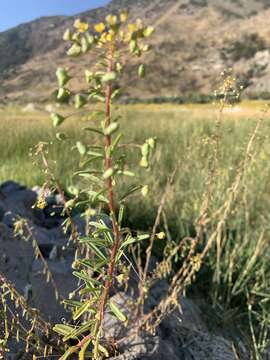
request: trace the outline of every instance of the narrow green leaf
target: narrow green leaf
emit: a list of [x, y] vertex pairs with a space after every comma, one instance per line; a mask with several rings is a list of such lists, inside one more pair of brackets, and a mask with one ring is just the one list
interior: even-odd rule
[[120, 199], [120, 201], [122, 201], [129, 196], [138, 191], [142, 189], [142, 185], [136, 185], [138, 186], [133, 186], [129, 188], [126, 192]]
[[103, 132], [95, 128], [94, 128], [89, 127], [85, 128], [82, 130], [89, 131], [93, 132], [98, 133], [98, 134], [103, 136], [104, 135]]
[[53, 328], [54, 331], [61, 335], [66, 336], [70, 334], [74, 329], [75, 328], [68, 325], [62, 324], [56, 324]]
[[73, 319], [76, 320], [80, 318], [84, 313], [88, 311], [88, 309], [91, 307], [92, 303], [91, 305], [90, 301], [88, 301], [82, 305], [79, 309], [77, 309], [73, 316]]
[[86, 351], [88, 348], [92, 340], [90, 338], [89, 340], [85, 342], [79, 353], [79, 360], [85, 360], [85, 355]]
[[111, 310], [116, 317], [117, 318], [121, 321], [124, 322], [128, 319], [127, 318], [124, 313], [120, 310], [114, 302], [110, 301], [109, 304]]
[[64, 360], [68, 359], [68, 357], [78, 351], [80, 349], [76, 346], [72, 346], [72, 347], [68, 349], [65, 353], [59, 360]]

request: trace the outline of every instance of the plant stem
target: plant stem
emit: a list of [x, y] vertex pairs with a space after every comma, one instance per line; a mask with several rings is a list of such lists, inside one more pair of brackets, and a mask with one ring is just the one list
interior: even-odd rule
[[[104, 318], [105, 309], [109, 294], [109, 291], [112, 285], [116, 259], [117, 252], [119, 248], [120, 242], [120, 231], [119, 226], [116, 219], [114, 197], [115, 197], [112, 178], [106, 179], [106, 186], [108, 191], [109, 207], [113, 230], [114, 239], [114, 243], [112, 247], [111, 252], [106, 279], [103, 292], [101, 296], [101, 300], [99, 310], [99, 326]], [[105, 135], [105, 156], [104, 169], [105, 171], [113, 167], [113, 161], [110, 152], [111, 141], [112, 141], [111, 135]], [[111, 106], [112, 88], [112, 84], [108, 83], [106, 90], [106, 116], [105, 127], [109, 126], [111, 122]], [[114, 49], [112, 48], [110, 57], [108, 60], [108, 66], [107, 71], [110, 72], [113, 70], [114, 62]]]

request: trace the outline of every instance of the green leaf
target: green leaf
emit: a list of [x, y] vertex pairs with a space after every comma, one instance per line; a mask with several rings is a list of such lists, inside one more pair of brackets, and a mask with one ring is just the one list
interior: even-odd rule
[[93, 190], [89, 191], [88, 192], [89, 196], [92, 198], [92, 202], [96, 202], [98, 200], [101, 202], [108, 203], [108, 199], [102, 195], [103, 193], [107, 191], [107, 189], [103, 189], [98, 192], [92, 191]]
[[116, 138], [114, 140], [111, 146], [111, 154], [113, 154], [118, 145], [120, 141], [123, 136], [123, 134], [118, 134]]
[[51, 118], [53, 122], [53, 126], [56, 127], [60, 126], [65, 120], [65, 117], [64, 117], [57, 113], [52, 113], [51, 116]]
[[120, 207], [118, 217], [118, 222], [120, 226], [121, 224], [123, 219], [124, 213], [125, 208], [123, 204], [121, 204]]
[[76, 307], [77, 309], [77, 307], [82, 305], [82, 303], [78, 301], [72, 300], [64, 300], [63, 303], [68, 306], [72, 307]]
[[92, 305], [90, 301], [88, 301], [82, 305], [79, 309], [77, 309], [73, 316], [73, 319], [76, 320], [80, 318], [84, 313], [88, 311], [88, 310], [91, 306]]
[[53, 327], [53, 329], [54, 331], [61, 335], [66, 336], [70, 334], [74, 329], [75, 328], [68, 325], [62, 324], [58, 324]]
[[75, 271], [74, 270], [73, 275], [86, 282], [90, 284], [93, 289], [96, 287], [94, 286], [100, 286], [100, 282], [94, 279], [87, 274], [85, 274], [82, 272], [78, 272]]
[[67, 69], [63, 68], [58, 68], [56, 72], [56, 74], [58, 81], [59, 87], [63, 88], [68, 82], [71, 78], [68, 74]]
[[94, 132], [98, 134], [103, 136], [104, 135], [103, 132], [95, 128], [94, 128], [89, 127], [85, 128], [82, 130]]
[[81, 155], [85, 155], [86, 153], [86, 149], [87, 151], [86, 147], [82, 142], [78, 141], [76, 142], [76, 146], [80, 154]]
[[103, 181], [97, 177], [90, 173], [83, 173], [79, 174], [80, 177], [84, 177], [97, 184], [102, 185], [103, 185]]
[[118, 97], [121, 93], [121, 89], [119, 88], [120, 89], [115, 89], [112, 94], [111, 98], [112, 100]]
[[116, 317], [118, 319], [122, 322], [126, 322], [127, 318], [123, 312], [118, 308], [114, 302], [110, 301], [109, 304], [110, 308], [112, 312]]
[[138, 242], [141, 241], [148, 239], [149, 239], [149, 235], [147, 234], [143, 235], [140, 235], [135, 238], [129, 235], [127, 237], [123, 243], [121, 245], [121, 249], [130, 245]]
[[88, 348], [92, 340], [90, 338], [89, 340], [85, 342], [81, 349], [79, 353], [79, 360], [85, 360], [85, 355], [86, 351]]
[[68, 349], [65, 353], [59, 360], [64, 360], [68, 359], [68, 357], [78, 351], [80, 349], [76, 346], [72, 346], [72, 347]]
[[121, 197], [120, 201], [122, 201], [130, 195], [136, 192], [137, 191], [142, 189], [142, 185], [136, 185], [138, 186], [133, 186], [129, 188], [125, 194]]
[[88, 244], [91, 249], [93, 250], [96, 255], [96, 256], [105, 261], [107, 261], [107, 259], [103, 252], [94, 244], [90, 242]]

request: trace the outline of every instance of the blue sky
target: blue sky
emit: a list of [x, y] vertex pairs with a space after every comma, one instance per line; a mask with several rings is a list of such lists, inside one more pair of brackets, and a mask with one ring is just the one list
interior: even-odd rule
[[82, 11], [101, 6], [107, 4], [110, 0], [0, 0], [1, 5], [0, 14], [0, 31], [3, 31], [24, 22], [28, 22], [41, 16], [56, 15], [73, 15]]

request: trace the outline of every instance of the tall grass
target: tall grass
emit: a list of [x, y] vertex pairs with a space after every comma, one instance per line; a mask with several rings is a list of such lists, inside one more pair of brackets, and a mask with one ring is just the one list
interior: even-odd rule
[[[230, 317], [246, 325], [253, 334], [254, 345], [257, 358], [267, 344], [266, 340], [269, 326], [268, 315], [268, 303], [270, 296], [270, 253], [268, 244], [269, 240], [270, 206], [270, 173], [269, 169], [270, 147], [269, 139], [270, 117], [266, 114], [255, 140], [250, 154], [246, 155], [246, 146], [260, 116], [261, 103], [237, 104], [235, 109], [225, 111], [221, 125], [216, 169], [208, 214], [209, 223], [206, 227], [204, 235], [206, 240], [220, 218], [220, 211], [226, 202], [232, 185], [239, 171], [240, 164], [247, 155], [249, 159], [249, 166], [245, 169], [239, 190], [225, 225], [217, 240], [217, 245], [212, 248], [207, 257], [192, 289], [203, 293], [212, 300], [212, 304], [220, 309]], [[218, 108], [211, 105], [192, 106], [154, 105], [135, 105], [133, 106], [121, 106], [118, 110], [122, 118], [121, 123], [130, 141], [134, 143], [155, 134], [159, 145], [147, 180], [150, 190], [148, 199], [142, 208], [140, 201], [135, 197], [130, 201], [126, 219], [135, 228], [142, 230], [151, 227], [161, 197], [168, 177], [178, 162], [179, 168], [172, 191], [168, 196], [164, 215], [166, 220], [161, 226], [161, 231], [168, 226], [173, 239], [178, 242], [184, 237], [195, 233], [194, 225], [199, 213], [205, 188], [205, 183], [213, 157], [213, 139]], [[1, 130], [0, 135], [0, 181], [12, 179], [30, 186], [43, 183], [44, 177], [39, 167], [33, 164], [34, 158], [29, 157], [29, 151], [38, 141], [51, 142], [53, 132], [48, 115], [42, 112], [24, 113], [19, 109], [5, 108], [0, 111]], [[76, 156], [70, 156], [70, 141], [62, 142], [55, 140], [50, 147], [50, 158], [57, 160], [56, 174], [66, 188], [72, 181], [70, 175], [75, 168]], [[83, 134], [74, 126], [78, 119], [72, 119], [63, 128], [68, 137], [80, 138]], [[82, 123], [82, 127], [86, 126], [87, 121]], [[155, 254], [159, 255], [158, 245]], [[250, 317], [242, 316], [248, 312]]]

